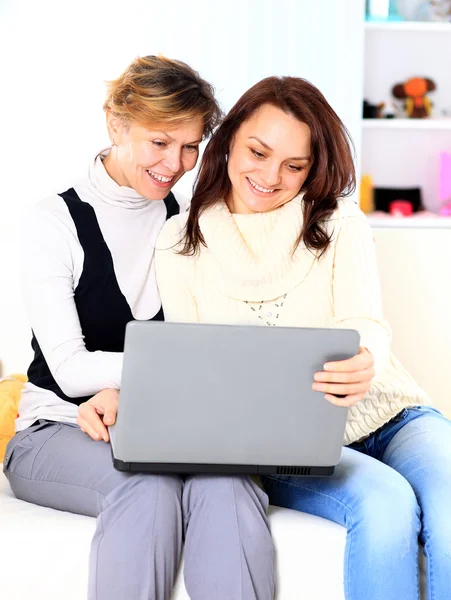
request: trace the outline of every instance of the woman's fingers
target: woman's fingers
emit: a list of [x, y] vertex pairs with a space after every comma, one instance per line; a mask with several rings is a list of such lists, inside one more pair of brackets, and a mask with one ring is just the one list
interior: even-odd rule
[[102, 438], [91, 425], [79, 416], [78, 415], [77, 422], [77, 423], [80, 427], [81, 431], [85, 433], [95, 441], [100, 441]]
[[369, 387], [369, 381], [359, 381], [361, 382], [347, 384], [337, 383], [316, 383], [316, 382], [312, 385], [312, 389], [316, 391], [323, 392], [327, 394], [331, 394], [341, 396], [345, 396], [357, 394], [364, 394], [368, 391]]
[[315, 382], [338, 383], [355, 383], [363, 381], [370, 381], [374, 378], [375, 372], [373, 367], [361, 371], [347, 372], [330, 372], [324, 371], [315, 373], [314, 378]]
[[361, 347], [358, 354], [349, 359], [339, 361], [329, 362], [324, 365], [324, 371], [329, 372], [349, 372], [362, 371], [374, 366], [374, 360], [372, 354], [365, 348]]
[[363, 399], [370, 388], [371, 382], [375, 375], [374, 366], [374, 360], [372, 354], [365, 348], [361, 347], [358, 354], [347, 360], [331, 362], [324, 365], [324, 371], [315, 373], [312, 389], [324, 393], [327, 400], [336, 406], [349, 407], [355, 405]]
[[94, 406], [88, 401], [80, 405], [77, 422], [82, 430], [86, 432], [93, 439], [97, 441], [103, 439], [106, 443], [109, 439], [108, 432]]

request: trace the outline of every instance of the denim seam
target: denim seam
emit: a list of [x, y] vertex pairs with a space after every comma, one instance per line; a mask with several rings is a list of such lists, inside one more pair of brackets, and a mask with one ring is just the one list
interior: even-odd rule
[[433, 565], [429, 554], [427, 542], [429, 541], [429, 538], [425, 535], [423, 530], [424, 546], [424, 554], [426, 555], [427, 563], [426, 575], [427, 587], [427, 596], [428, 600], [434, 600], [435, 596], [434, 592], [433, 579]]
[[[414, 433], [409, 436], [408, 440], [404, 440], [398, 441], [398, 443], [394, 446], [390, 450], [389, 454], [387, 456], [386, 454], [388, 447], [396, 436], [396, 433], [395, 435], [389, 443], [386, 448], [381, 457], [380, 462], [382, 462], [388, 466], [389, 466], [388, 463], [390, 458], [397, 449], [407, 441], [409, 441], [414, 438], [417, 437], [423, 433], [422, 431], [417, 432], [419, 433]], [[396, 470], [398, 470], [394, 467], [392, 466], [390, 467]]]
[[351, 548], [353, 540], [353, 536], [349, 534], [353, 528], [353, 523], [350, 509], [346, 505], [346, 510], [349, 514], [347, 518], [349, 519], [349, 528], [347, 528], [346, 542], [345, 549], [345, 554], [347, 554], [347, 559], [344, 560], [347, 565], [347, 572], [344, 578], [343, 586], [347, 600], [352, 600], [350, 594], [349, 586], [351, 565]]
[[[303, 485], [301, 488], [307, 490], [316, 494], [324, 496], [333, 500], [337, 503], [345, 507], [346, 511], [350, 511], [350, 507], [345, 503], [330, 494], [311, 488], [307, 486]], [[271, 475], [266, 475], [267, 478], [279, 483], [287, 484], [291, 486], [296, 488], [301, 487], [290, 481], [282, 481]], [[306, 513], [309, 514], [311, 513]]]

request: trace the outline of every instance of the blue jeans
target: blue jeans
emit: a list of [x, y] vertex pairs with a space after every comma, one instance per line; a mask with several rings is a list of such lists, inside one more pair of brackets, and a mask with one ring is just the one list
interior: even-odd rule
[[449, 600], [451, 596], [451, 422], [431, 407], [416, 407], [403, 410], [393, 419], [363, 441], [343, 448], [342, 458], [333, 476], [322, 478], [286, 476], [271, 476], [261, 477], [271, 504], [298, 510], [331, 520], [347, 528], [344, 573], [345, 596], [347, 600], [415, 600], [419, 597], [418, 580], [418, 540], [423, 544], [427, 562], [428, 600]]

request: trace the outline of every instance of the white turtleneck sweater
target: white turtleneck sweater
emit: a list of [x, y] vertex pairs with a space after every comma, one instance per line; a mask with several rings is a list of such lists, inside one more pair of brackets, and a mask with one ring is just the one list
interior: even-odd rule
[[293, 248], [303, 224], [302, 195], [285, 205], [271, 212], [255, 214], [231, 214], [223, 201], [208, 210], [200, 217], [199, 225], [207, 245], [195, 256], [183, 256], [177, 253], [187, 214], [178, 215], [166, 223], [157, 241], [156, 261], [157, 279], [166, 320], [180, 322], [307, 327], [336, 327], [357, 329], [361, 337], [361, 344], [373, 354], [376, 367], [376, 377], [369, 392], [363, 401], [350, 409], [344, 443], [349, 444], [370, 434], [406, 407], [425, 403], [429, 399], [390, 352], [391, 330], [383, 319], [374, 244], [367, 219], [352, 200], [342, 200], [327, 224], [328, 231], [332, 233], [332, 242], [320, 260], [301, 243], [293, 255]]
[[[20, 258], [24, 297], [30, 323], [52, 374], [61, 389], [72, 398], [94, 394], [106, 388], [120, 388], [122, 353], [106, 352], [90, 352], [86, 349], [74, 300], [74, 293], [83, 270], [84, 253], [77, 236], [77, 231], [66, 204], [60, 196], [55, 195], [38, 202], [20, 224]], [[93, 207], [103, 236], [112, 256], [116, 278], [135, 319], [149, 320], [158, 312], [161, 304], [155, 278], [154, 252], [156, 240], [165, 222], [166, 210], [164, 202], [148, 200], [130, 188], [117, 185], [108, 174], [102, 161], [108, 150], [97, 157], [90, 166], [87, 179], [74, 187], [80, 199]], [[76, 423], [78, 406], [65, 401], [52, 392], [27, 383], [24, 388], [20, 402], [16, 430], [24, 429], [39, 418]], [[187, 199], [175, 192], [181, 211], [185, 211], [188, 205]]]

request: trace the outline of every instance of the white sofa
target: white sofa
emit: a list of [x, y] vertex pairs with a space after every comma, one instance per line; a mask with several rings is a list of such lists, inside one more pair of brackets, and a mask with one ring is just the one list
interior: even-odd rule
[[[449, 293], [444, 297], [437, 286], [449, 287], [449, 279], [440, 276], [447, 272], [451, 253], [451, 232], [425, 231], [415, 236], [412, 232], [374, 229], [386, 316], [393, 323], [396, 354], [417, 376], [417, 366], [424, 387], [433, 394], [434, 377], [427, 378], [434, 364], [443, 365], [443, 356], [449, 356], [448, 342], [451, 337], [451, 311], [444, 312], [443, 303], [449, 304]], [[90, 542], [94, 529], [94, 519], [35, 506], [14, 498], [3, 475], [0, 475], [0, 596], [6, 600], [80, 600], [86, 599], [87, 561]], [[277, 551], [278, 600], [344, 600], [343, 587], [344, 528], [319, 518], [293, 511], [270, 507], [270, 520]], [[9, 336], [1, 336], [0, 358], [7, 372], [25, 371], [28, 360], [28, 332], [18, 294], [7, 294], [0, 298], [0, 323]], [[4, 283], [8, 282], [10, 291], [15, 288], [16, 279], [8, 262], [2, 270]], [[173, 600], [188, 599], [183, 583], [183, 577], [179, 575]], [[440, 408], [450, 414], [449, 397], [435, 397]], [[421, 582], [422, 598], [426, 598], [424, 590], [424, 564], [421, 560], [422, 571]], [[420, 272], [428, 280], [421, 283], [414, 275]], [[428, 373], [418, 367], [425, 362], [431, 366]], [[439, 376], [450, 379], [450, 371], [441, 370]], [[405, 338], [412, 341], [404, 348], [400, 340]], [[432, 346], [426, 343], [430, 335], [435, 339]], [[426, 318], [428, 325], [426, 332], [422, 324]], [[439, 388], [449, 390], [450, 384]], [[421, 256], [414, 251], [421, 248]], [[423, 269], [421, 259], [425, 260]]]
[[[32, 505], [14, 498], [9, 488], [6, 478], [2, 474], [0, 481], [0, 560], [1, 569], [0, 596], [6, 600], [80, 600], [86, 599], [88, 552], [95, 525], [94, 519]], [[316, 517], [285, 509], [271, 508], [270, 520], [277, 550], [278, 598], [282, 600], [344, 600], [342, 570], [345, 541], [345, 528]], [[189, 600], [180, 573], [173, 596], [173, 600]]]

